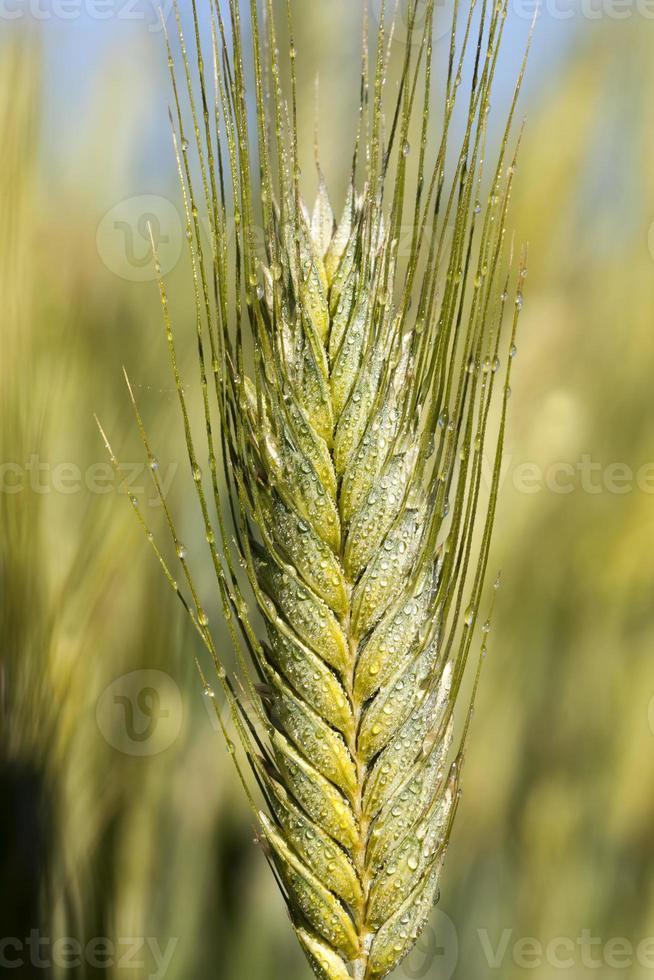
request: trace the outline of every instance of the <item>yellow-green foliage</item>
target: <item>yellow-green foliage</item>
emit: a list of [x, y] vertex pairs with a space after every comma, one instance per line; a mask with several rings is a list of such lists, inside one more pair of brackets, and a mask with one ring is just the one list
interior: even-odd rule
[[[182, 670], [195, 641], [164, 618], [166, 599], [124, 498], [93, 499], [85, 492], [75, 497], [2, 498], [2, 746], [43, 764], [44, 747], [74, 741], [49, 769], [49, 783], [71, 803], [55, 824], [60, 865], [54, 892], [70, 915], [58, 932], [86, 940], [96, 935], [179, 937], [167, 980], [278, 980], [305, 977], [307, 972], [232, 782], [228, 753], [217, 750], [192, 676]], [[546, 963], [528, 971], [513, 958], [519, 940], [577, 939], [585, 928], [606, 943], [620, 936], [635, 947], [652, 932], [652, 732], [647, 714], [652, 695], [651, 494], [517, 494], [509, 476], [501, 490], [493, 565], [504, 570], [465, 770], [464, 795], [448, 855], [442, 906], [457, 926], [458, 950], [441, 912], [396, 975], [442, 980], [458, 955], [457, 978], [492, 975], [479, 931], [497, 948], [505, 929], [513, 931], [498, 975], [507, 980], [561, 980], [562, 975], [643, 980], [652, 972], [643, 967], [585, 970], [578, 953], [570, 971]], [[512, 463], [576, 461], [582, 452], [637, 468], [650, 461], [653, 265], [647, 237], [654, 212], [650, 94], [652, 87], [651, 31], [637, 18], [585, 22], [565, 53], [541, 75], [535, 60], [513, 209], [515, 225], [531, 245], [529, 285], [514, 370], [505, 450]], [[41, 146], [39, 164], [22, 150], [17, 170], [14, 138], [1, 140], [2, 458], [24, 461], [35, 451], [50, 462], [104, 460], [91, 417], [97, 410], [114, 435], [131, 431], [127, 415], [120, 415], [122, 362], [142, 385], [168, 386], [151, 362], [159, 338], [156, 288], [122, 282], [109, 274], [92, 247], [97, 223], [116, 200], [145, 190], [135, 162], [143, 153], [143, 134], [160, 109], [164, 84], [151, 67], [162, 41], [153, 34], [148, 53], [110, 46], [111, 70], [84, 74], [95, 93], [88, 152], [80, 156], [78, 141], [57, 143], [71, 177], [54, 192], [51, 145]], [[355, 130], [358, 4], [295, 3], [299, 121], [310, 130], [314, 111], [314, 71], [321, 71], [321, 114], [329, 134], [320, 153], [334, 203], [349, 180], [343, 147]], [[93, 721], [96, 699], [109, 680], [153, 662], [182, 684], [191, 738], [159, 757], [130, 760], [106, 745]], [[2, 122], [34, 133], [35, 105], [25, 107], [30, 85], [3, 48]], [[140, 392], [149, 427], [160, 450], [176, 432], [169, 395]], [[287, 663], [293, 689], [302, 691], [322, 662], [269, 643], [278, 675]], [[71, 589], [44, 589], [82, 538], [90, 544], [80, 577]], [[348, 723], [334, 675], [327, 669], [320, 712], [338, 732]], [[337, 960], [304, 929], [298, 937], [318, 966], [345, 980]], [[331, 870], [344, 901], [357, 890], [347, 865]], [[79, 514], [88, 503], [105, 515], [96, 537]], [[199, 531], [184, 510], [184, 536], [190, 551]], [[18, 362], [13, 356], [17, 310], [25, 346]], [[299, 148], [306, 182], [312, 162], [311, 140]], [[71, 379], [43, 408], [53, 376]], [[187, 301], [182, 270], [174, 291], [179, 309]], [[0, 891], [16, 907], [5, 864]], [[552, 26], [538, 28], [541, 52], [551, 43]], [[42, 638], [65, 617], [56, 646]], [[119, 154], [116, 150], [117, 120], [127, 121]], [[71, 666], [50, 686], [54, 662]], [[219, 621], [207, 587], [204, 597], [215, 628]], [[48, 520], [36, 521], [34, 503], [48, 510]], [[40, 76], [38, 52], [30, 51], [33, 74]], [[44, 91], [34, 83], [31, 98], [40, 106]], [[122, 458], [138, 459], [133, 447], [120, 446]], [[413, 162], [420, 142], [419, 131], [411, 136]]]

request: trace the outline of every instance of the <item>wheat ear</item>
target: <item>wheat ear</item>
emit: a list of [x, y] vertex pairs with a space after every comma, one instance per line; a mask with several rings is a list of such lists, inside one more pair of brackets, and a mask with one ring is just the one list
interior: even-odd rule
[[[294, 43], [289, 9], [290, 98], [284, 99], [277, 29], [271, 0], [250, 0], [256, 140], [248, 130], [246, 62], [239, 4], [214, 2], [211, 8], [213, 71], [206, 70], [199, 21], [194, 2], [194, 52], [188, 53], [178, 13], [184, 84], [179, 86], [169, 42], [173, 102], [171, 114], [195, 286], [197, 341], [207, 447], [199, 450], [178, 363], [165, 286], [160, 280], [166, 327], [193, 475], [226, 622], [240, 666], [231, 676], [219, 655], [171, 515], [164, 509], [188, 589], [178, 585], [157, 545], [156, 554], [214, 661], [238, 739], [255, 780], [249, 781], [235, 744], [229, 743], [297, 935], [318, 978], [372, 980], [389, 974], [412, 948], [437, 898], [439, 878], [459, 798], [461, 769], [482, 657], [455, 737], [455, 715], [478, 620], [495, 512], [514, 343], [522, 299], [523, 265], [518, 272], [514, 305], [510, 301], [506, 227], [515, 161], [508, 148], [523, 63], [493, 171], [481, 177], [487, 121], [507, 2], [454, 5], [442, 117], [432, 105], [434, 0], [408, 2], [408, 35], [396, 100], [388, 107], [385, 89], [394, 27], [386, 28], [384, 2], [372, 53], [365, 6], [360, 115], [348, 199], [337, 223], [322, 174], [315, 208], [309, 213], [300, 196]], [[463, 123], [449, 178], [454, 109], [463, 98]], [[196, 194], [187, 114], [200, 162], [200, 196]], [[254, 628], [245, 598], [254, 597], [266, 635]], [[203, 202], [208, 214], [209, 251], [197, 216]], [[136, 410], [157, 489], [157, 467]], [[490, 488], [483, 492], [484, 459], [490, 459]], [[263, 228], [263, 251], [256, 251], [257, 229]], [[414, 128], [419, 132], [416, 150], [408, 142]], [[466, 66], [472, 78], [461, 97]]]

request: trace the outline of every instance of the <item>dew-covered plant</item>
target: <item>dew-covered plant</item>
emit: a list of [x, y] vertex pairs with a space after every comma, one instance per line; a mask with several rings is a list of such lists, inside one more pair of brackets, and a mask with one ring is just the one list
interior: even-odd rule
[[[311, 212], [301, 198], [295, 50], [290, 10], [283, 26], [289, 48], [280, 44], [272, 0], [250, 0], [247, 46], [238, 1], [213, 2], [210, 43], [205, 45], [194, 1], [194, 50], [187, 49], [179, 16], [180, 72], [169, 44], [173, 98], [172, 119], [195, 291], [195, 325], [204, 432], [195, 433], [165, 286], [159, 275], [165, 324], [193, 478], [236, 668], [230, 671], [214, 637], [164, 494], [160, 494], [182, 571], [179, 584], [155, 541], [152, 546], [213, 660], [229, 714], [215, 707], [295, 931], [318, 978], [382, 978], [410, 952], [433, 907], [460, 794], [461, 773], [488, 625], [480, 611], [497, 499], [514, 340], [522, 301], [523, 263], [513, 276], [507, 217], [516, 161], [510, 140], [523, 63], [492, 166], [483, 166], [491, 97], [505, 22], [507, 1], [457, 4], [443, 47], [444, 77], [436, 80], [435, 0], [409, 0], [398, 87], [389, 86], [395, 21], [384, 6], [374, 29], [362, 5], [364, 29], [359, 118], [347, 198], [337, 221], [320, 168], [318, 197]], [[155, 484], [161, 490], [154, 456], [135, 405]], [[482, 649], [467, 672], [477, 625]], [[201, 226], [206, 210], [209, 244]]]

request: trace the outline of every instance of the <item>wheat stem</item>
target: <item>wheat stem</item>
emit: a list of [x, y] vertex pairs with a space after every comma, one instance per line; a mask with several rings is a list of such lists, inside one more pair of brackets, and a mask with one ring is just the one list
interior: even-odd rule
[[[485, 204], [484, 164], [490, 102], [506, 18], [507, 0], [470, 2], [461, 28], [456, 0], [450, 36], [440, 140], [428, 165], [433, 96], [435, 0], [410, 0], [397, 95], [386, 105], [399, 4], [387, 24], [383, 0], [373, 50], [368, 50], [369, 10], [365, 1], [360, 106], [349, 193], [340, 221], [336, 223], [318, 159], [319, 193], [311, 214], [300, 194], [296, 52], [290, 0], [286, 0], [291, 95], [285, 99], [273, 0], [249, 0], [257, 140], [249, 137], [243, 25], [238, 0], [226, 0], [231, 41], [218, 0], [210, 12], [214, 108], [209, 101], [196, 0], [192, 5], [201, 115], [177, 7], [182, 67], [211, 233], [211, 257], [203, 249], [181, 98], [170, 45], [177, 157], [191, 252], [202, 407], [218, 534], [205, 495], [163, 284], [159, 286], [187, 447], [223, 610], [240, 669], [233, 680], [220, 661], [184, 556], [182, 563], [202, 637], [218, 669], [242, 745], [268, 812], [248, 793], [296, 932], [316, 975], [323, 980], [381, 980], [411, 950], [438, 895], [439, 878], [459, 799], [461, 772], [482, 660], [478, 662], [461, 736], [454, 745], [454, 717], [477, 625], [497, 502], [512, 367], [506, 337], [510, 267], [505, 240], [515, 161], [504, 172], [524, 62], [511, 101]], [[473, 62], [460, 143], [453, 154], [451, 144], [464, 68]], [[513, 345], [522, 302], [523, 264], [520, 269], [509, 341]], [[246, 595], [253, 599], [266, 627], [264, 639], [251, 624]], [[412, 221], [408, 255], [400, 255], [399, 242], [405, 221]], [[490, 492], [482, 493], [486, 449], [492, 456]], [[411, 156], [410, 137], [419, 114], [420, 152]], [[209, 338], [215, 407], [210, 397], [205, 335]], [[259, 219], [266, 235], [259, 255], [254, 243]], [[236, 231], [233, 246], [228, 241], [230, 196]], [[253, 184], [253, 163], [258, 157], [260, 205]], [[218, 483], [219, 456], [225, 474], [226, 503]], [[236, 573], [236, 561], [244, 567], [247, 587]]]

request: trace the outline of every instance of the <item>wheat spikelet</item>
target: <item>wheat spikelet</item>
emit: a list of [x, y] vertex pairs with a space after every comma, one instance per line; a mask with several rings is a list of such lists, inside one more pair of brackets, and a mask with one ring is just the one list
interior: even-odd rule
[[[229, 677], [216, 647], [171, 515], [165, 510], [190, 597], [185, 598], [156, 544], [157, 555], [214, 660], [238, 738], [256, 780], [253, 789], [234, 745], [230, 746], [300, 942], [318, 978], [383, 978], [410, 952], [437, 898], [440, 875], [456, 808], [472, 701], [464, 705], [463, 730], [456, 739], [454, 713], [468, 664], [485, 576], [498, 487], [513, 345], [521, 303], [521, 276], [513, 314], [507, 312], [506, 219], [514, 170], [508, 144], [521, 73], [484, 205], [479, 203], [489, 102], [507, 4], [471, 4], [462, 21], [455, 8], [442, 117], [431, 163], [434, 0], [409, 2], [409, 31], [397, 99], [389, 108], [384, 98], [391, 39], [382, 14], [371, 58], [365, 20], [360, 122], [347, 201], [336, 221], [323, 177], [311, 214], [300, 198], [294, 50], [289, 12], [291, 95], [284, 100], [273, 4], [250, 2], [257, 126], [254, 146], [248, 131], [244, 50], [239, 5], [230, 0], [225, 19], [219, 3], [212, 7], [213, 74], [206, 70], [194, 4], [195, 52], [188, 54], [178, 18], [188, 111], [200, 161], [200, 197], [196, 193], [180, 87], [173, 69], [174, 131], [195, 283], [198, 350], [209, 467], [205, 481], [181, 378], [163, 281], [159, 287], [192, 468], [223, 609], [241, 668]], [[463, 130], [449, 180], [445, 178], [452, 121], [467, 58], [473, 62]], [[251, 622], [240, 565], [266, 630], [261, 636]], [[211, 253], [207, 256], [198, 214], [202, 198], [209, 217]], [[484, 453], [492, 459], [490, 493], [482, 493]], [[408, 143], [415, 118], [422, 136], [417, 152]], [[399, 240], [409, 219], [408, 254], [400, 254]], [[236, 244], [229, 243], [229, 208], [235, 213]], [[254, 248], [259, 222], [264, 227], [264, 252]], [[227, 487], [226, 503], [217, 476], [222, 464]], [[498, 424], [489, 435], [494, 404]], [[154, 459], [136, 410], [148, 455]]]

